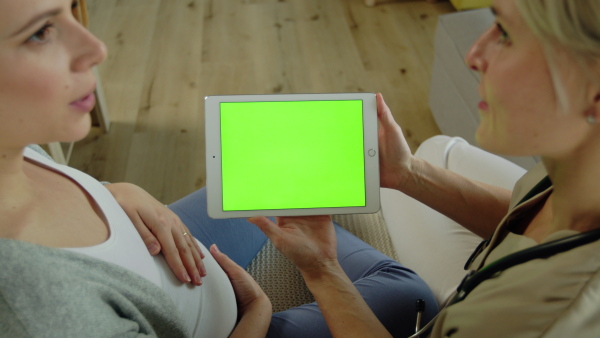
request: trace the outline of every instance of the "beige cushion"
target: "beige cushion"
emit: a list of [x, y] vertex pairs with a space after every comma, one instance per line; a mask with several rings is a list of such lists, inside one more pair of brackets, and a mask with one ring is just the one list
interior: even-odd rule
[[[300, 274], [291, 262], [275, 249], [269, 240], [250, 265], [248, 271], [255, 279], [269, 297], [273, 305], [273, 311], [277, 312], [301, 305], [313, 302], [314, 298], [306, 286]], [[341, 226], [375, 248], [392, 258], [397, 260], [397, 256], [380, 212], [375, 214], [353, 215], [340, 215], [334, 216], [334, 220]]]

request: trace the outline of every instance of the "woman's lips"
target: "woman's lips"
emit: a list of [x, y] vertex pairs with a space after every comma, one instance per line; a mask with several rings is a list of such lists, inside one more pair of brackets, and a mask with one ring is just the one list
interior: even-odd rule
[[79, 100], [72, 102], [70, 105], [78, 110], [86, 112], [90, 112], [93, 108], [96, 102], [96, 98], [93, 92]]
[[480, 101], [478, 105], [478, 109], [484, 111], [488, 111], [488, 106], [487, 102], [483, 101]]

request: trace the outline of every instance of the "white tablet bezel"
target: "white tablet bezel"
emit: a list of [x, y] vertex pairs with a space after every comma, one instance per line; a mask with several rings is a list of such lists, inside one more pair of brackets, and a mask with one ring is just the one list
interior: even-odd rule
[[[335, 93], [333, 94], [283, 94], [261, 95], [235, 95], [209, 96], [205, 97], [205, 120], [206, 168], [207, 210], [210, 217], [215, 218], [237, 218], [259, 216], [295, 216], [374, 213], [380, 210], [380, 193], [378, 143], [378, 127], [376, 101], [376, 96], [372, 93]], [[308, 101], [323, 101], [326, 100], [361, 100], [363, 105], [363, 122], [366, 198], [366, 206], [356, 207], [315, 208], [303, 209], [280, 209], [229, 211], [223, 211], [221, 164], [221, 137], [220, 114], [220, 103], [225, 102]]]

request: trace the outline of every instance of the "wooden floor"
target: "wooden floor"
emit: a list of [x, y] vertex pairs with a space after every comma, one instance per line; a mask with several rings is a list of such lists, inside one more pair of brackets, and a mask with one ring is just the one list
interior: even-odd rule
[[432, 4], [421, 1], [390, 0], [373, 8], [364, 7], [363, 0], [88, 0], [91, 30], [107, 44], [110, 56], [99, 68], [112, 120], [111, 132], [102, 135], [96, 129], [84, 140], [76, 143], [70, 164], [101, 180], [113, 182], [127, 181], [140, 185], [164, 203], [169, 203], [205, 185], [203, 101], [206, 95], [221, 94], [308, 93], [329, 92], [381, 92], [401, 125], [413, 150], [425, 139], [440, 133], [431, 115], [427, 101], [433, 52], [433, 37], [438, 15], [454, 11], [448, 1]]

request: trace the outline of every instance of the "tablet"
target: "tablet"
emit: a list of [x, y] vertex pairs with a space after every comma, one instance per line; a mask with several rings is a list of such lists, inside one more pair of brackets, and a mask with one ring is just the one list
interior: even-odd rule
[[260, 216], [295, 216], [363, 213], [376, 213], [379, 209], [379, 174], [376, 97], [374, 93], [339, 93], [335, 94], [292, 94], [209, 96], [205, 98], [207, 193], [208, 215], [213, 218], [230, 218]]

